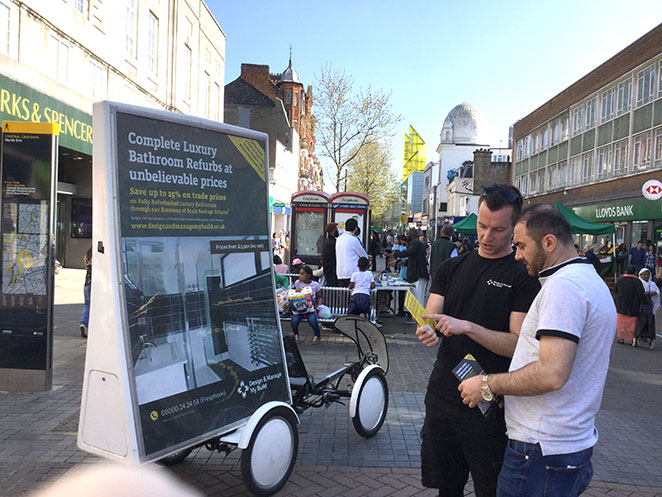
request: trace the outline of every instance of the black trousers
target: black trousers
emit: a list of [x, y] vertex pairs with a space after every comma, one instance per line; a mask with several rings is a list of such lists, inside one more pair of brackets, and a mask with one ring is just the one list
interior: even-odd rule
[[446, 405], [440, 409], [437, 401], [432, 408], [426, 398], [426, 414], [423, 428], [421, 432], [421, 460], [422, 484], [426, 487], [439, 489], [439, 495], [446, 497], [463, 497], [465, 485], [471, 472], [476, 497], [495, 497], [496, 493], [498, 477], [502, 464], [507, 441], [503, 409], [494, 406], [485, 418], [477, 408], [471, 409], [463, 405]]

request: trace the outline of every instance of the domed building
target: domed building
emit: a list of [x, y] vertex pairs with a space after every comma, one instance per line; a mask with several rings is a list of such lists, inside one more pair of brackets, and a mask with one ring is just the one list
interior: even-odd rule
[[[440, 133], [440, 142], [437, 148], [439, 155], [439, 182], [437, 197], [439, 204], [438, 216], [451, 215], [467, 215], [463, 212], [455, 212], [449, 202], [449, 195], [447, 189], [449, 182], [449, 172], [453, 170], [459, 170], [466, 161], [473, 161], [475, 149], [490, 147], [481, 139], [485, 129], [483, 116], [478, 109], [469, 103], [464, 102], [455, 106], [447, 115], [443, 122], [443, 126]], [[466, 181], [467, 188], [470, 187]]]
[[469, 144], [474, 145], [479, 144], [479, 140], [480, 134], [484, 127], [484, 120], [482, 115], [477, 108], [467, 102], [463, 102], [452, 109], [446, 117], [440, 135], [440, 144], [453, 144], [462, 145]]

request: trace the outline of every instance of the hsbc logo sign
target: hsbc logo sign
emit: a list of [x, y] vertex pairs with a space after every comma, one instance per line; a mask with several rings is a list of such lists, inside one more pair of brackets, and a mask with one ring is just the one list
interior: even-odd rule
[[642, 193], [645, 198], [649, 200], [657, 200], [662, 198], [662, 183], [658, 180], [648, 180], [642, 187]]

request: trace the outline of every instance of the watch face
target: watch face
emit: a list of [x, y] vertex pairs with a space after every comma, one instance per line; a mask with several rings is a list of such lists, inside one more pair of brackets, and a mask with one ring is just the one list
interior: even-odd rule
[[490, 402], [492, 401], [494, 397], [492, 392], [489, 388], [488, 386], [485, 386], [481, 387], [481, 396], [485, 401]]

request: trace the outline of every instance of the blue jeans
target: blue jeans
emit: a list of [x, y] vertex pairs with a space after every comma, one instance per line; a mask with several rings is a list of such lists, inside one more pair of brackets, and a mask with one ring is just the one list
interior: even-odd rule
[[593, 470], [591, 462], [592, 448], [573, 453], [543, 456], [540, 445], [517, 441], [510, 439], [506, 447], [503, 465], [499, 476], [496, 497], [575, 497], [582, 493], [588, 486], [593, 476]]
[[80, 324], [84, 325], [87, 327], [89, 323], [90, 301], [91, 289], [91, 285], [84, 285], [84, 307], [81, 314]]
[[305, 314], [292, 314], [291, 323], [291, 327], [294, 335], [298, 335], [298, 329], [300, 323], [304, 317], [308, 320], [308, 324], [310, 325], [313, 330], [315, 336], [319, 338], [321, 335], [318, 321], [318, 317], [316, 311]]

